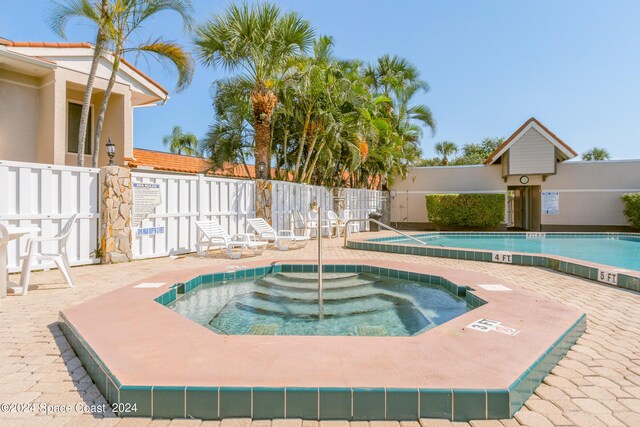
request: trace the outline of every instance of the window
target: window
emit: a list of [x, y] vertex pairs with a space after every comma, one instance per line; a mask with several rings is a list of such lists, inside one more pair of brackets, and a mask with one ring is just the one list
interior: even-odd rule
[[[80, 121], [82, 109], [82, 104], [68, 102], [68, 108], [67, 121], [68, 125], [67, 130], [67, 136], [68, 152], [73, 153], [78, 153], [78, 140]], [[89, 117], [85, 142], [84, 153], [88, 155], [92, 154], [92, 146], [91, 142], [92, 138], [92, 109], [90, 106]]]

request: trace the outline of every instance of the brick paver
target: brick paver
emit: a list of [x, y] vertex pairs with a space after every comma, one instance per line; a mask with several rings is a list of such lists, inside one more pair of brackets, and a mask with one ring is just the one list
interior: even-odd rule
[[[439, 420], [420, 420], [420, 427], [443, 426], [506, 426], [528, 425], [534, 427], [548, 425], [605, 426], [640, 426], [640, 294], [634, 293], [542, 269], [519, 266], [348, 250], [341, 248], [341, 239], [325, 240], [324, 259], [396, 259], [428, 265], [455, 267], [494, 275], [497, 282], [504, 280], [588, 313], [588, 327], [586, 332], [547, 378], [514, 419], [486, 422], [455, 423]], [[241, 419], [201, 422], [197, 420], [153, 420], [141, 418], [118, 419], [108, 408], [105, 412], [62, 412], [53, 405], [78, 404], [80, 409], [107, 404], [73, 353], [57, 325], [58, 311], [161, 271], [230, 263], [224, 254], [213, 252], [206, 257], [186, 256], [175, 259], [163, 258], [116, 265], [95, 265], [72, 268], [78, 286], [68, 289], [57, 271], [33, 272], [29, 295], [25, 297], [10, 295], [0, 301], [0, 397], [0, 402], [34, 403], [37, 413], [0, 413], [0, 426], [147, 426], [252, 427], [251, 420]], [[291, 421], [255, 422], [256, 427], [357, 427], [388, 426], [381, 423]], [[316, 244], [310, 244], [304, 249], [282, 252], [270, 250], [264, 256], [283, 259], [314, 259]], [[392, 424], [399, 427], [418, 427], [417, 423]], [[241, 265], [243, 260], [234, 260], [232, 265]], [[18, 281], [20, 276], [12, 275], [11, 281]], [[41, 412], [45, 408], [50, 409], [48, 415]]]

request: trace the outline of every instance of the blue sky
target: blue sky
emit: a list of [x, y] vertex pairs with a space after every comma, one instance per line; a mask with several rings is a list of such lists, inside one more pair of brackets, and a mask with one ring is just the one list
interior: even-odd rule
[[[318, 33], [334, 36], [337, 56], [371, 61], [386, 53], [403, 55], [420, 69], [423, 77], [431, 86], [431, 91], [419, 99], [431, 108], [438, 124], [435, 136], [426, 131], [422, 143], [426, 157], [433, 155], [433, 144], [439, 141], [450, 140], [460, 145], [495, 136], [507, 136], [530, 116], [535, 116], [579, 153], [595, 145], [606, 147], [615, 159], [640, 158], [640, 26], [640, 2], [634, 0], [609, 2], [582, 0], [493, 1], [349, 0], [283, 0], [274, 2], [287, 10], [295, 10], [311, 21]], [[171, 98], [165, 106], [135, 110], [135, 147], [163, 150], [162, 139], [177, 124], [199, 136], [204, 135], [212, 117], [210, 89], [212, 81], [223, 76], [221, 71], [198, 66], [192, 86], [181, 93], [174, 93], [175, 78], [156, 63], [142, 60], [136, 64], [171, 91]], [[17, 1], [0, 0], [0, 36], [15, 40], [58, 41], [45, 20], [53, 2], [42, 0]], [[166, 12], [147, 27], [150, 34], [180, 41], [192, 49], [190, 36], [183, 34], [175, 15]], [[195, 0], [194, 4], [198, 23], [224, 9], [229, 1]], [[68, 27], [68, 40], [73, 41], [93, 41], [93, 29], [83, 22], [74, 20]]]

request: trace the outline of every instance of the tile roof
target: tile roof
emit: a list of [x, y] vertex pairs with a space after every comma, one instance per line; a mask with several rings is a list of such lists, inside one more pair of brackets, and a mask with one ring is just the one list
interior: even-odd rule
[[[44, 48], [89, 48], [93, 49], [93, 44], [86, 42], [45, 42], [41, 41], [35, 42], [15, 41], [0, 37], [0, 45], [12, 47], [21, 47]], [[124, 58], [122, 58], [122, 62], [124, 63], [135, 72], [162, 91], [163, 93], [168, 94], [168, 91], [162, 86], [147, 75]]]
[[226, 163], [222, 168], [212, 169], [212, 164], [209, 160], [202, 158], [143, 149], [134, 148], [133, 158], [126, 159], [129, 167], [151, 167], [156, 170], [160, 170], [195, 174], [200, 173], [211, 175], [241, 178], [255, 178], [256, 174], [255, 165], [247, 165], [251, 176], [248, 176], [244, 167], [242, 164], [236, 164]]

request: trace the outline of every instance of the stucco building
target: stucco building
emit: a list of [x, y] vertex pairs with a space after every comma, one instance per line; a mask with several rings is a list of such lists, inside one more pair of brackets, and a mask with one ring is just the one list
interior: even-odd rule
[[535, 118], [530, 118], [517, 130], [481, 165], [429, 167], [415, 167], [410, 170], [405, 180], [396, 178], [391, 194], [392, 207], [391, 218], [393, 225], [407, 229], [426, 229], [433, 228], [429, 222], [425, 198], [426, 194], [469, 193], [493, 193], [504, 194], [506, 202], [505, 220], [500, 229], [510, 228], [533, 231], [611, 231], [628, 229], [628, 223], [623, 214], [623, 204], [620, 199], [621, 194], [640, 191], [640, 160], [600, 161], [569, 161], [578, 155], [574, 150]]
[[[90, 43], [18, 42], [0, 38], [0, 159], [63, 165], [77, 165], [77, 135], [83, 98], [94, 50]], [[141, 107], [152, 106], [165, 102], [169, 93], [161, 86], [125, 60], [120, 66], [107, 109], [100, 144], [101, 150], [110, 136], [116, 147], [116, 163], [123, 164], [125, 158], [133, 158], [133, 109]], [[98, 66], [91, 103], [90, 121], [85, 149], [85, 165], [92, 165], [93, 131], [111, 71], [111, 56], [107, 51]], [[100, 167], [109, 161], [103, 151], [100, 155]]]

